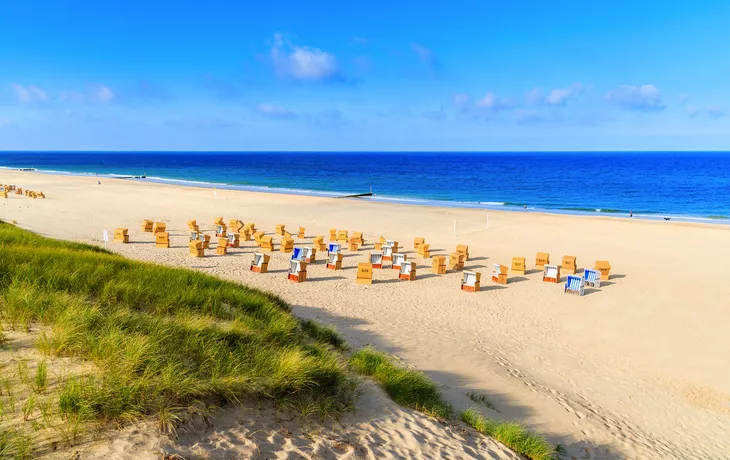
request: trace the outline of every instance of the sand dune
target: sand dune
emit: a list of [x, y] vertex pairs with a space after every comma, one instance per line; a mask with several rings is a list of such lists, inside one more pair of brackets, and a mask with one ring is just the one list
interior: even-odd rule
[[132, 448], [136, 453], [135, 458], [159, 459], [161, 453], [171, 458], [203, 458], [226, 459], [241, 458], [272, 459], [310, 458], [325, 459], [348, 458], [369, 459], [418, 458], [431, 459], [453, 458], [466, 459], [519, 459], [520, 457], [495, 441], [459, 424], [442, 424], [419, 413], [397, 406], [376, 385], [365, 383], [363, 396], [359, 400], [356, 410], [346, 415], [339, 421], [322, 424], [317, 421], [305, 422], [294, 416], [288, 416], [276, 410], [271, 404], [250, 402], [240, 407], [218, 411], [210, 426], [199, 419], [181, 427], [176, 440], [167, 437], [149, 436], [157, 431], [154, 426], [144, 425], [129, 427], [116, 434], [111, 440], [87, 445], [80, 451], [83, 458], [127, 459]]
[[[484, 211], [374, 203], [351, 200], [237, 192], [171, 186], [106, 179], [98, 186], [95, 179], [4, 171], [0, 180], [47, 193], [45, 200], [14, 196], [0, 202], [0, 218], [49, 236], [100, 243], [102, 229], [129, 227], [131, 244], [109, 247], [130, 257], [198, 269], [275, 292], [292, 304], [296, 315], [336, 325], [353, 347], [371, 344], [424, 371], [444, 386], [447, 397], [459, 409], [475, 405], [465, 394], [476, 390], [489, 396], [498, 412], [482, 408], [492, 416], [516, 420], [560, 443], [576, 458], [726, 458], [730, 456], [730, 336], [727, 332], [729, 285], [725, 280], [730, 251], [730, 228], [710, 225], [489, 211], [488, 229]], [[297, 284], [286, 281], [287, 255], [273, 252], [269, 275], [249, 272], [253, 244], [232, 250], [229, 256], [188, 257], [186, 221], [195, 217], [205, 230], [211, 230], [214, 216], [257, 222], [258, 227], [272, 233], [276, 223], [307, 227], [307, 242], [332, 227], [364, 232], [368, 245], [358, 253], [346, 253], [343, 271], [326, 270], [322, 262], [309, 266], [307, 283]], [[487, 275], [493, 263], [509, 263], [512, 256], [528, 257], [528, 275], [511, 277], [507, 287], [484, 281], [482, 292], [471, 294], [459, 292], [460, 274], [431, 275], [428, 264], [410, 250], [413, 237], [424, 236], [435, 254], [448, 254], [459, 243], [469, 244], [472, 257], [466, 266]], [[596, 259], [609, 259], [613, 267], [611, 280], [583, 297], [563, 295], [562, 286], [543, 283], [533, 266], [536, 251], [548, 251], [554, 261], [566, 254], [577, 256], [579, 267], [591, 266]], [[355, 267], [380, 234], [400, 241], [407, 249], [409, 259], [418, 260], [418, 281], [397, 281], [393, 270], [377, 270], [373, 286], [355, 286]], [[391, 432], [416, 423], [397, 418], [374, 429], [393, 455], [409, 456], [407, 449], [433, 449], [434, 442], [416, 436], [398, 438]], [[172, 236], [173, 249], [155, 249], [150, 235], [139, 232], [143, 217], [166, 221]], [[220, 438], [199, 439], [196, 443], [232, 443], [236, 433], [223, 433]], [[432, 456], [445, 456], [451, 447], [434, 450]], [[452, 236], [455, 219], [459, 236]], [[450, 452], [456, 458], [467, 454]]]

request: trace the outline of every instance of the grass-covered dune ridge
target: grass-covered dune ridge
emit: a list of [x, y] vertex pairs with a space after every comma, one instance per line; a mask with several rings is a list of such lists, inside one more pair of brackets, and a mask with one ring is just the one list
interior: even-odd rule
[[341, 355], [324, 340], [313, 338], [290, 313], [286, 304], [276, 296], [197, 272], [128, 260], [93, 246], [48, 239], [0, 222], [0, 316], [12, 328], [29, 330], [35, 322], [49, 327], [51, 331], [42, 335], [36, 346], [49, 356], [71, 356], [92, 362], [94, 370], [82, 377], [68, 379], [59, 390], [58, 405], [62, 415], [100, 421], [123, 421], [147, 415], [157, 415], [162, 426], [170, 426], [182, 410], [253, 397], [269, 397], [290, 401], [298, 399], [321, 402], [325, 416], [328, 408], [337, 409], [351, 387]]

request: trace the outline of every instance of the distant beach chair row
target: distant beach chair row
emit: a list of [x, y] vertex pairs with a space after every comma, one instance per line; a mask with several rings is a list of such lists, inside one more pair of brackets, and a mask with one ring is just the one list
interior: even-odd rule
[[4, 184], [0, 186], [0, 197], [4, 198], [8, 198], [8, 194], [14, 191], [16, 195], [24, 195], [27, 197], [34, 199], [40, 198], [43, 199], [47, 197], [43, 192], [35, 191], [30, 190], [17, 187], [13, 184]]

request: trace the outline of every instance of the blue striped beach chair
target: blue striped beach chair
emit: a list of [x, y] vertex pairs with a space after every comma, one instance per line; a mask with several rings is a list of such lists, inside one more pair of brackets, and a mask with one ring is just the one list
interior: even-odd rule
[[586, 284], [596, 288], [600, 288], [601, 280], [601, 275], [600, 271], [594, 269], [590, 269], [586, 268], [583, 273], [583, 278]]
[[304, 253], [303, 248], [294, 248], [291, 258], [291, 260], [296, 261], [300, 261], [304, 260]]
[[337, 253], [341, 252], [341, 247], [339, 243], [329, 243], [328, 246], [328, 253]]
[[568, 275], [564, 290], [564, 292], [569, 293], [577, 294], [583, 297], [584, 293], [585, 280], [579, 276], [572, 275]]

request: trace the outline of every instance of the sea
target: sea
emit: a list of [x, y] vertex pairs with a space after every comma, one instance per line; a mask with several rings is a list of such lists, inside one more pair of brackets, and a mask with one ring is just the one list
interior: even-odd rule
[[458, 207], [627, 217], [631, 212], [635, 218], [698, 221], [730, 224], [730, 152], [486, 152], [482, 153], [442, 152], [69, 152], [24, 152], [0, 151], [0, 184], [3, 169], [30, 169], [49, 174], [124, 177], [128, 180], [179, 184], [202, 187], [323, 196], [341, 196], [373, 192], [366, 200]]

